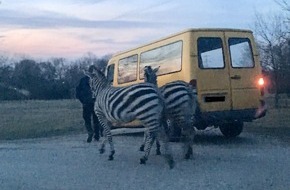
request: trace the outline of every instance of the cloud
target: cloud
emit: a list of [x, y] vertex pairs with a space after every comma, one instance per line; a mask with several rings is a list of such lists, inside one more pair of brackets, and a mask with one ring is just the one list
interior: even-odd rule
[[25, 53], [25, 54], [41, 56], [61, 55], [66, 56], [77, 56], [89, 51], [102, 55], [132, 48], [189, 28], [215, 27], [244, 28], [252, 21], [252, 15], [256, 7], [258, 11], [270, 7], [275, 8], [269, 4], [274, 0], [255, 1], [249, 0], [244, 0], [242, 4], [232, 1], [208, 0], [193, 2], [190, 0], [182, 0], [178, 1], [168, 0], [127, 1], [113, 0], [32, 0], [27, 1], [21, 0], [2, 0], [0, 7], [0, 29], [1, 33], [0, 40], [0, 51]]
[[63, 15], [54, 13], [46, 12], [46, 14], [31, 16], [24, 13], [20, 14], [16, 11], [4, 11], [6, 12], [1, 11], [0, 18], [1, 25], [7, 25], [12, 26], [12, 25], [25, 28], [61, 28], [65, 27], [82, 28], [137, 28], [158, 27], [164, 25], [164, 23], [140, 21], [120, 20], [90, 20], [72, 17], [68, 17]]

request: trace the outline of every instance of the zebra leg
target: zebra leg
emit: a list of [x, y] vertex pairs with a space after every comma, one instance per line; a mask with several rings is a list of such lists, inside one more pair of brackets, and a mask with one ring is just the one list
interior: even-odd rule
[[[144, 139], [142, 144], [139, 149], [140, 151], [144, 151], [145, 150], [145, 146], [146, 140], [148, 137], [149, 136], [147, 131], [145, 131], [144, 134]], [[160, 147], [160, 143], [158, 139], [156, 139], [156, 155], [161, 155]]]
[[105, 151], [105, 145], [107, 140], [106, 135], [105, 133], [105, 138], [103, 140], [101, 144], [101, 146], [99, 150], [100, 154], [103, 154]]
[[156, 140], [156, 155], [161, 155], [160, 147], [160, 143], [157, 137]]
[[[168, 136], [170, 135], [170, 131], [172, 126], [172, 121], [168, 118], [167, 120], [166, 118], [166, 123], [164, 123], [165, 127], [164, 125], [165, 134]], [[159, 138], [156, 138], [156, 155], [161, 155], [161, 147], [160, 143]]]
[[148, 159], [152, 145], [153, 144], [156, 137], [156, 132], [147, 132], [149, 133], [146, 138], [145, 147], [146, 148], [145, 151], [145, 155], [141, 158], [140, 159], [140, 164], [146, 164], [146, 162]]
[[164, 145], [164, 150], [165, 154], [164, 152], [164, 157], [168, 164], [171, 170], [174, 166], [175, 164], [172, 154], [171, 155], [171, 151], [169, 145], [169, 140], [167, 140], [165, 141], [163, 147]]
[[145, 147], [145, 146], [144, 142], [140, 147], [139, 150], [143, 152]]
[[113, 160], [114, 159], [113, 155], [115, 154], [115, 150], [111, 151], [111, 152], [109, 156], [109, 159], [107, 160]]
[[108, 161], [109, 160], [113, 160], [115, 158], [113, 157], [115, 153], [114, 146], [113, 142], [112, 137], [111, 131], [109, 130], [107, 138], [110, 145], [111, 152], [110, 153]]
[[189, 159], [193, 153], [192, 147], [194, 140], [195, 133], [194, 128], [192, 125], [188, 125], [185, 127], [187, 127], [185, 131], [186, 138], [185, 139], [184, 146], [185, 150], [185, 154], [184, 158], [187, 159]]
[[140, 151], [144, 151], [145, 147], [146, 140], [148, 137], [148, 132], [147, 128], [144, 132], [144, 137], [143, 142], [140, 147], [139, 149]]
[[192, 147], [190, 146], [189, 145], [187, 152], [188, 153], [186, 153], [184, 158], [187, 159], [189, 159], [191, 155], [193, 155]]
[[158, 136], [158, 139], [162, 139], [164, 150], [164, 157], [170, 168], [171, 169], [173, 168], [175, 164], [172, 154], [171, 148], [169, 146], [169, 135], [167, 130], [166, 132], [166, 128], [162, 128], [162, 129]]
[[115, 154], [114, 146], [112, 138], [111, 130], [109, 129], [111, 129], [111, 125], [107, 120], [102, 114], [97, 114], [101, 125], [103, 127], [105, 135], [105, 137], [101, 145], [100, 152], [102, 155], [105, 151], [105, 144], [107, 140], [109, 142], [111, 151], [109, 156], [109, 160], [113, 160], [114, 159], [113, 155]]
[[108, 161], [109, 160], [113, 160], [114, 159], [113, 155], [115, 154], [114, 146], [112, 136], [110, 129], [105, 133], [107, 134], [107, 138], [110, 145], [111, 152], [110, 153]]

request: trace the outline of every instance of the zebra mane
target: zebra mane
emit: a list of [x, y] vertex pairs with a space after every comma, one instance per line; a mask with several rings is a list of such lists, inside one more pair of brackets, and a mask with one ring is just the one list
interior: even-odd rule
[[95, 69], [91, 69], [93, 70], [91, 71], [84, 70], [84, 74], [90, 77], [91, 78], [93, 78], [98, 77], [96, 78], [108, 81], [106, 77], [102, 71], [96, 68]]
[[93, 97], [97, 97], [96, 96], [100, 91], [101, 90], [105, 88], [110, 88], [111, 86], [110, 82], [108, 81], [106, 77], [101, 70], [97, 69], [98, 68], [94, 68], [88, 71], [85, 71], [85, 75], [87, 75], [90, 79], [90, 83], [91, 89], [93, 93]]

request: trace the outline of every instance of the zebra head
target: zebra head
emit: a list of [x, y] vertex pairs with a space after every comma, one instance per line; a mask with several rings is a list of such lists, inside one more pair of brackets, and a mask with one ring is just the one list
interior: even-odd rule
[[150, 83], [157, 85], [157, 74], [156, 74], [158, 71], [160, 67], [160, 66], [154, 69], [153, 70], [151, 66], [145, 66], [144, 69], [144, 81]]
[[90, 66], [89, 70], [88, 71], [84, 71], [85, 75], [87, 75], [90, 79], [90, 86], [92, 91], [93, 97], [94, 98], [96, 98], [97, 95], [100, 90], [105, 86], [109, 85], [109, 83], [105, 76], [102, 72], [102, 71], [98, 69], [94, 66]]

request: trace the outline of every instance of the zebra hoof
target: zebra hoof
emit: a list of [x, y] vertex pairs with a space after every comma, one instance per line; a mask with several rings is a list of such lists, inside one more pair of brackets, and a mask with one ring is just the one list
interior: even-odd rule
[[186, 153], [188, 154], [185, 154], [184, 159], [186, 159], [186, 160], [190, 159], [190, 154]]
[[145, 158], [141, 158], [140, 160], [140, 164], [144, 164], [145, 165], [146, 164], [146, 160], [148, 159]]
[[167, 155], [166, 158], [168, 164], [171, 170], [172, 169], [173, 169], [175, 165], [175, 163], [172, 156], [171, 155]]
[[103, 154], [105, 151], [105, 149], [101, 148], [103, 149], [99, 149], [100, 154]]
[[188, 160], [189, 158], [190, 160], [190, 156], [193, 155], [193, 152], [191, 147], [190, 147], [184, 157], [184, 158]]
[[156, 150], [156, 155], [161, 155], [161, 151], [160, 150]]
[[145, 152], [144, 151], [145, 145], [141, 145], [139, 149], [139, 151]]
[[173, 159], [171, 160], [168, 161], [168, 162], [170, 169], [173, 169], [175, 165], [175, 163]]
[[115, 152], [114, 150], [110, 152], [112, 153], [109, 155], [109, 159], [107, 160], [114, 160], [113, 154], [114, 156]]
[[114, 160], [114, 159], [113, 155], [110, 155], [108, 160], [110, 161]]

